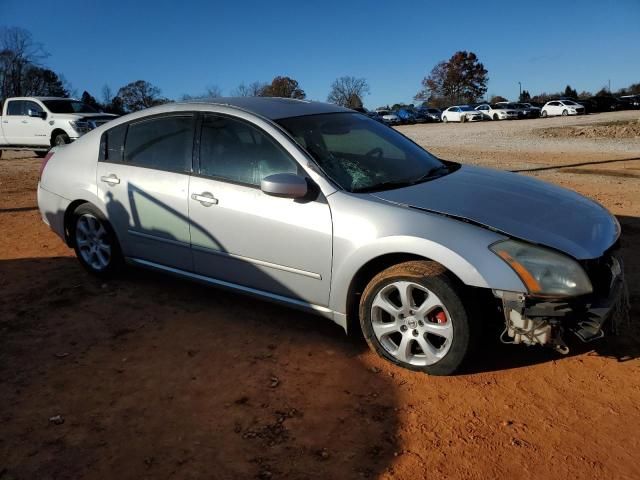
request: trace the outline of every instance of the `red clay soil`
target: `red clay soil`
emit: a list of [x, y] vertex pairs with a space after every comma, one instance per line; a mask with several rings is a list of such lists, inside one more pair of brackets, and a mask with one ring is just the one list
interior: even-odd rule
[[[546, 350], [486, 343], [469, 373], [453, 377], [430, 377], [398, 369], [372, 354], [361, 339], [346, 337], [338, 327], [322, 319], [238, 295], [139, 270], [129, 270], [120, 278], [104, 283], [84, 273], [68, 248], [41, 223], [35, 202], [38, 159], [4, 157], [0, 162], [0, 469], [0, 479], [149, 478], [286, 479], [417, 478], [519, 478], [552, 479], [585, 478], [640, 479], [640, 336], [636, 327], [626, 327], [623, 337], [608, 339], [562, 357]], [[585, 175], [567, 174], [560, 182], [603, 200], [621, 218], [625, 232], [623, 248], [634, 306], [640, 299], [639, 196], [638, 179], [591, 183]], [[635, 305], [631, 316], [637, 322], [640, 311]]]

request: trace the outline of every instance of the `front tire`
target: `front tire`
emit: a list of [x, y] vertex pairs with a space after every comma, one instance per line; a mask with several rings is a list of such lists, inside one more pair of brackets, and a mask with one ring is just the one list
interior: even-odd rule
[[59, 133], [54, 136], [54, 137], [52, 141], [52, 146], [60, 146], [65, 145], [70, 143], [70, 139], [68, 135], [65, 133]]
[[97, 208], [89, 204], [81, 204], [74, 212], [72, 220], [71, 231], [75, 253], [82, 266], [89, 272], [99, 277], [108, 278], [120, 270], [123, 264], [123, 258], [115, 232], [106, 218]]
[[446, 116], [444, 116], [442, 120], [444, 124], [445, 123], [448, 123], [448, 120]]
[[375, 276], [362, 294], [359, 312], [361, 327], [367, 343], [379, 355], [393, 363], [408, 369], [435, 375], [450, 375], [457, 371], [468, 357], [477, 336], [472, 334], [470, 322], [456, 282], [441, 265], [430, 261], [411, 261], [392, 266]]
[[568, 111], [567, 110], [563, 110], [562, 112], [562, 116], [566, 116], [568, 115]]
[[548, 115], [547, 111], [544, 111], [544, 109], [541, 113], [541, 117], [544, 118], [546, 118]]

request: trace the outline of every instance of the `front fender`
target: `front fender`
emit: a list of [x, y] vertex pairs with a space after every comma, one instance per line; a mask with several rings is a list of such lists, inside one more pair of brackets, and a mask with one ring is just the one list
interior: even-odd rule
[[334, 250], [330, 308], [338, 313], [346, 313], [350, 285], [357, 272], [370, 261], [387, 254], [406, 254], [415, 255], [438, 262], [454, 274], [465, 284], [470, 286], [520, 292], [527, 292], [526, 287], [512, 269], [489, 249], [489, 245], [509, 237], [479, 226], [437, 214], [417, 210], [382, 202], [373, 201], [369, 197], [366, 202], [351, 195], [340, 193], [330, 197], [334, 224]]

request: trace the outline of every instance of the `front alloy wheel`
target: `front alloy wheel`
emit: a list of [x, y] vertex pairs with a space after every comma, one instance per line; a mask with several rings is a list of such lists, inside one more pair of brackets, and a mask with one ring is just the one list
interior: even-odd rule
[[467, 357], [473, 340], [465, 308], [458, 293], [456, 283], [442, 266], [434, 262], [424, 261], [412, 261], [393, 266], [375, 276], [363, 293], [360, 306], [360, 322], [365, 337], [372, 349], [385, 358], [403, 367], [438, 375], [447, 375], [456, 371]]

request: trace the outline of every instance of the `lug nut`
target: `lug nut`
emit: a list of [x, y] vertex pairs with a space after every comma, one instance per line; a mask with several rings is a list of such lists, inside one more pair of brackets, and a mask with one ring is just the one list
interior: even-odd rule
[[400, 319], [404, 319], [405, 317], [406, 316], [402, 313], [400, 313], [399, 316]]
[[416, 337], [420, 334], [418, 332], [417, 330], [413, 330], [413, 336]]
[[402, 325], [400, 328], [401, 331], [403, 332], [407, 331], [407, 327], [406, 325]]
[[424, 324], [422, 320], [419, 320], [418, 322], [419, 326], [424, 326]]

